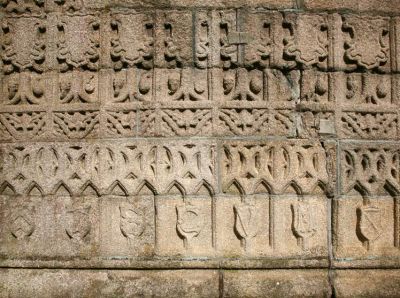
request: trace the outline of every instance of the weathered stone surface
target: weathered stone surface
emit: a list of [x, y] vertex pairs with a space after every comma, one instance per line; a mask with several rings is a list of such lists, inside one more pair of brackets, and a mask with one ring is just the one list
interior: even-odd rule
[[399, 290], [399, 270], [382, 270], [376, 269], [374, 270], [336, 270], [333, 274], [333, 284], [336, 297], [394, 297], [398, 296]]
[[84, 270], [35, 270], [1, 269], [0, 273], [0, 295], [13, 298], [37, 296], [46, 297], [138, 297], [176, 297], [177, 294], [181, 297], [219, 297], [219, 276], [217, 271], [184, 270], [174, 271], [140, 271]]
[[[109, 0], [2, 0], [0, 6], [0, 268], [16, 268], [5, 273], [9, 280], [20, 273], [18, 268], [38, 268], [23, 272], [34, 288], [1, 288], [0, 296], [32, 296], [45, 292], [44, 296], [57, 296], [56, 284], [47, 284], [52, 275], [71, 281], [71, 286], [59, 288], [66, 291], [77, 283], [76, 296], [108, 296], [115, 287], [128, 296], [310, 296], [349, 295], [349, 285], [355, 282], [356, 271], [338, 271], [336, 280], [335, 269], [399, 268], [400, 228], [399, 220], [400, 170], [400, 21], [397, 1], [294, 1], [259, 0], [175, 1]], [[136, 280], [138, 285], [134, 290], [122, 284], [125, 279]], [[385, 277], [379, 270], [374, 273], [373, 282]], [[178, 288], [187, 272], [190, 282]], [[388, 294], [378, 287], [370, 293]], [[39, 268], [65, 269], [61, 271], [43, 271]]]
[[343, 0], [330, 1], [328, 0], [303, 0], [305, 10], [341, 10], [346, 11], [351, 10], [357, 12], [364, 12], [366, 11], [374, 13], [379, 13], [396, 14], [400, 13], [400, 9], [399, 4], [397, 0], [382, 0], [384, 1], [372, 0], [361, 1]]
[[328, 272], [324, 270], [312, 270], [308, 271], [302, 270], [285, 270], [263, 271], [255, 271], [249, 270], [247, 271], [224, 271], [224, 297], [281, 297], [330, 297], [331, 293], [328, 278]]

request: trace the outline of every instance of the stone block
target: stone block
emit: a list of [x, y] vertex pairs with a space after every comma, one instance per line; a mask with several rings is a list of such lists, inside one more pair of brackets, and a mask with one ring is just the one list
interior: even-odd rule
[[344, 0], [335, 1], [323, 0], [306, 0], [303, 2], [305, 10], [315, 10], [342, 11], [347, 11], [351, 10], [355, 12], [368, 12], [376, 14], [376, 13], [385, 14], [383, 13], [392, 14], [396, 14], [400, 13], [400, 9], [398, 5], [397, 1], [386, 0], [382, 1], [372, 0], [364, 1], [356, 2], [358, 1]]
[[399, 291], [399, 280], [400, 274], [398, 270], [383, 270], [376, 269], [372, 270], [336, 270], [333, 274], [333, 283], [334, 291], [337, 297], [396, 297]]
[[248, 270], [244, 271], [224, 271], [224, 297], [277, 297], [281, 296], [288, 297], [330, 297], [331, 293], [331, 289], [329, 283], [328, 272], [324, 270], [281, 270], [261, 271]]
[[29, 269], [25, 270], [11, 269], [1, 269], [0, 280], [0, 295], [14, 298], [23, 297], [30, 297], [38, 295], [42, 297], [64, 297], [68, 296], [77, 297], [113, 297], [117, 296], [132, 297], [148, 296], [157, 297], [174, 297], [178, 295], [181, 297], [218, 297], [219, 293], [219, 286], [218, 271], [206, 270], [190, 271], [186, 270], [156, 271], [141, 271], [129, 270], [125, 271], [113, 270], [41, 270]]

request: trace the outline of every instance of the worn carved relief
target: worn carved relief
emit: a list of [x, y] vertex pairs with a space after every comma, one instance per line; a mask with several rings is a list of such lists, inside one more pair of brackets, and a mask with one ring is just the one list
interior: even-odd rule
[[306, 67], [317, 66], [322, 68], [326, 67], [328, 52], [328, 27], [326, 15], [294, 14], [287, 14], [284, 19], [284, 23], [288, 28], [290, 36], [284, 39], [284, 53], [288, 58], [289, 61], [293, 60], [294, 61], [288, 65], [296, 66], [296, 63]]
[[389, 28], [388, 19], [384, 18], [372, 18], [347, 15], [343, 17], [343, 23], [342, 28], [343, 32], [347, 33], [347, 38], [345, 42], [345, 57], [351, 63], [368, 70], [381, 67], [389, 62], [389, 42], [388, 38]]
[[16, 18], [12, 19], [4, 18], [2, 21], [2, 36], [1, 36], [3, 71], [7, 73], [17, 72], [25, 70], [30, 70], [41, 73], [45, 70], [46, 50], [46, 33], [47, 29], [46, 20], [39, 18]]
[[400, 78], [398, 74], [398, 17], [320, 11], [275, 10], [267, 6], [226, 9], [218, 8], [221, 3], [205, 4], [195, 9], [150, 3], [145, 7], [131, 1], [56, 0], [2, 0], [0, 6], [3, 15], [1, 31], [0, 122], [0, 267], [132, 268], [287, 268], [321, 268], [374, 267], [397, 268], [400, 244], [400, 173], [399, 120]]
[[113, 15], [110, 24], [113, 34], [110, 41], [111, 48], [110, 55], [114, 65], [114, 69], [120, 69], [124, 67], [131, 67], [135, 65], [139, 65], [146, 69], [152, 67], [154, 54], [154, 23], [151, 16], [142, 14], [128, 15], [120, 14], [118, 15]]
[[65, 72], [72, 69], [82, 69], [94, 71], [98, 70], [98, 66], [100, 51], [100, 22], [98, 18], [94, 16], [72, 16], [70, 17], [59, 17], [57, 25], [57, 58], [61, 72]]

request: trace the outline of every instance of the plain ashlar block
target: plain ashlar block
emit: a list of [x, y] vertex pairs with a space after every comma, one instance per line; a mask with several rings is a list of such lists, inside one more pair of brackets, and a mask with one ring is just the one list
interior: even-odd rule
[[110, 297], [114, 296], [137, 297], [176, 297], [177, 294], [180, 297], [218, 297], [219, 293], [219, 275], [217, 271], [213, 270], [114, 270], [39, 270], [31, 269], [27, 270], [9, 269], [2, 269], [0, 272], [0, 287], [2, 296], [15, 297], [30, 297], [38, 295], [48, 298], [58, 296], [69, 297], [67, 296], [86, 297]]
[[338, 297], [398, 297], [400, 280], [400, 274], [399, 270], [390, 269], [382, 270], [377, 269], [369, 270], [364, 269], [362, 270], [335, 270], [332, 276], [333, 278], [333, 285], [335, 292]]
[[331, 297], [331, 288], [329, 283], [328, 272], [325, 270], [245, 270], [240, 271], [228, 270], [224, 272], [224, 294], [228, 297], [244, 297], [242, 296], [254, 297]]

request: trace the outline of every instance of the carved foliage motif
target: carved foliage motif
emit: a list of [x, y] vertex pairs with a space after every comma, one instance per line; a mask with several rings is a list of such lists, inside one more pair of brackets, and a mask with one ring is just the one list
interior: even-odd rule
[[112, 79], [112, 90], [111, 99], [112, 103], [119, 103], [139, 101], [142, 102], [151, 101], [152, 97], [153, 71], [144, 71], [139, 73], [133, 69], [129, 69], [127, 70], [122, 70], [113, 74]]
[[383, 18], [368, 18], [356, 16], [344, 16], [343, 21], [342, 30], [349, 33], [349, 36], [345, 43], [346, 49], [345, 54], [347, 59], [354, 62], [359, 66], [366, 69], [372, 69], [380, 66], [386, 64], [389, 58], [389, 43], [388, 39], [389, 27], [388, 20]]
[[5, 11], [11, 13], [36, 13], [40, 12], [44, 5], [45, 0], [5, 0], [0, 3], [1, 6], [5, 8]]
[[94, 71], [98, 69], [100, 39], [100, 35], [99, 31], [100, 27], [100, 22], [96, 17], [88, 16], [86, 17], [60, 17], [57, 26], [58, 33], [57, 48], [58, 51], [57, 58], [61, 72], [67, 71], [70, 69], [80, 68]]
[[230, 71], [224, 72], [223, 76], [222, 85], [224, 96], [227, 100], [250, 101], [260, 101], [264, 100], [264, 77], [261, 71], [254, 70], [249, 72], [241, 68], [236, 71]]
[[229, 68], [236, 65], [238, 62], [238, 46], [229, 42], [229, 34], [230, 34], [236, 31], [236, 18], [234, 12], [224, 12], [220, 11], [219, 14], [219, 24], [220, 36], [219, 40], [220, 52], [220, 59], [221, 63], [224, 68]]
[[296, 62], [308, 67], [314, 65], [321, 66], [327, 60], [328, 52], [328, 38], [327, 33], [328, 27], [326, 15], [291, 14], [286, 15], [284, 24], [288, 25], [290, 36], [284, 39], [285, 46], [284, 49], [284, 53], [290, 58], [295, 60]]
[[355, 187], [360, 187], [365, 190], [366, 190], [367, 194], [374, 194], [385, 193], [385, 189], [394, 189], [398, 191], [400, 190], [400, 154], [399, 150], [388, 148], [380, 148], [356, 147], [347, 149], [342, 152], [341, 163], [341, 173], [343, 189], [341, 190], [345, 193], [349, 192]]
[[97, 74], [89, 72], [72, 72], [60, 74], [59, 79], [59, 103], [63, 104], [74, 103], [92, 103], [98, 100], [97, 94], [98, 80]]
[[196, 44], [195, 49], [196, 61], [196, 66], [200, 68], [207, 68], [211, 50], [210, 47], [209, 37], [210, 29], [210, 25], [208, 17], [206, 11], [201, 11], [196, 13], [196, 25], [195, 42]]
[[46, 132], [46, 125], [47, 121], [45, 112], [29, 112], [25, 113], [21, 112], [22, 113], [0, 113], [0, 123], [4, 126], [5, 130], [4, 133], [8, 133], [13, 138], [17, 140], [23, 140], [34, 139], [38, 138], [43, 137]]
[[153, 65], [154, 25], [150, 16], [136, 14], [138, 15], [124, 15], [114, 15], [110, 24], [113, 34], [113, 35], [110, 41], [111, 45], [111, 50], [110, 54], [114, 64], [114, 69], [120, 69], [127, 66], [131, 67], [135, 65], [140, 65], [145, 68], [149, 68]]
[[289, 112], [285, 111], [271, 111], [267, 109], [221, 109], [219, 112], [219, 118], [222, 128], [224, 128], [221, 133], [231, 133], [235, 135], [257, 135], [261, 134], [278, 135], [290, 135], [293, 129], [293, 121]]
[[168, 110], [164, 109], [161, 114], [162, 124], [161, 124], [163, 135], [170, 136], [179, 135], [177, 136], [194, 135], [210, 135], [212, 130], [211, 110], [207, 109], [198, 109], [200, 110], [188, 109], [183, 110], [175, 109], [170, 109]]
[[159, 73], [158, 83], [160, 84], [160, 91], [157, 95], [157, 99], [161, 101], [184, 101], [191, 102], [208, 100], [208, 90], [207, 71], [185, 68], [183, 69], [170, 70]]
[[99, 113], [95, 111], [79, 111], [77, 112], [58, 112], [54, 113], [55, 134], [58, 135], [73, 139], [76, 138], [83, 138], [97, 133], [98, 128], [99, 124]]
[[271, 14], [259, 13], [250, 13], [246, 15], [246, 21], [244, 25], [246, 32], [250, 31], [254, 33], [248, 43], [244, 45], [244, 63], [249, 66], [256, 67], [258, 66], [263, 68], [269, 66], [269, 62], [272, 52], [273, 36], [272, 38], [273, 30], [273, 22], [275, 16]]
[[391, 139], [397, 137], [397, 126], [398, 122], [396, 114], [382, 113], [375, 113], [353, 112], [347, 112], [342, 115], [341, 119], [342, 123], [342, 132], [344, 136], [349, 137], [356, 136], [362, 138], [387, 138]]
[[15, 71], [30, 70], [38, 72], [43, 72], [44, 68], [44, 64], [46, 57], [46, 24], [45, 20], [38, 18], [18, 18], [16, 19], [4, 19], [2, 22], [2, 54], [3, 68], [6, 73], [10, 73]]
[[258, 145], [234, 144], [224, 147], [224, 155], [222, 160], [224, 187], [224, 191], [229, 192], [234, 187], [238, 188], [245, 193], [253, 193], [260, 182], [266, 183], [271, 186], [272, 190], [277, 193], [285, 192], [286, 188], [291, 185], [295, 185], [299, 192], [304, 193], [312, 192], [319, 186], [325, 187], [328, 182], [328, 178], [326, 170], [326, 157], [322, 148], [315, 144], [296, 145], [287, 143], [273, 145], [263, 144]]
[[45, 85], [45, 81], [40, 75], [36, 75], [33, 73], [21, 72], [23, 73], [16, 73], [6, 77], [3, 83], [5, 98], [3, 99], [5, 105], [21, 105], [23, 104], [34, 105], [42, 104], [45, 97], [46, 90]]

